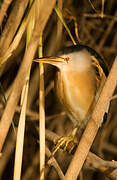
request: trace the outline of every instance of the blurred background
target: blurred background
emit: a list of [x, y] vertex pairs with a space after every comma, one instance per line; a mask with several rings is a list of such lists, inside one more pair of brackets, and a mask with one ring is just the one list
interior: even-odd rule
[[[116, 55], [117, 49], [117, 1], [115, 0], [108, 1], [100, 0], [58, 0], [58, 6], [60, 9], [67, 25], [73, 36], [75, 41], [88, 46], [94, 49], [104, 58], [109, 70], [110, 70]], [[39, 179], [39, 151], [38, 130], [38, 121], [39, 117], [38, 115], [39, 73], [38, 63], [33, 63], [32, 66], [29, 87], [27, 108], [26, 117], [26, 123], [23, 158], [22, 175], [22, 180], [26, 180]], [[68, 134], [73, 126], [59, 103], [54, 91], [54, 80], [56, 71], [55, 67], [46, 64], [44, 65], [45, 73], [45, 101], [46, 123], [46, 129], [54, 132], [60, 136], [63, 136]], [[111, 106], [109, 111], [108, 120], [103, 123], [99, 130], [92, 147], [92, 151], [103, 159], [106, 160], [117, 160], [117, 102], [115, 98], [111, 102]], [[43, 38], [43, 56], [54, 56], [61, 49], [73, 44], [64, 26], [59, 19], [55, 11], [53, 10], [44, 30], [42, 38]], [[12, 85], [22, 61], [24, 55], [26, 43], [26, 34], [25, 32], [17, 48], [12, 55], [0, 69], [0, 82], [2, 86], [0, 89], [0, 115], [1, 117], [5, 106], [5, 101], [3, 95], [4, 93], [7, 99], [12, 89]], [[0, 180], [13, 179], [13, 173], [16, 135], [11, 125], [11, 127], [4, 146], [2, 158], [0, 160]], [[104, 174], [84, 167], [78, 179], [83, 180], [104, 180], [109, 179]], [[62, 150], [59, 150], [55, 156], [63, 172], [65, 173], [72, 157], [73, 156]], [[58, 180], [59, 177], [54, 168], [51, 166], [46, 165], [46, 172], [45, 179], [52, 180]], [[0, 30], [1, 36], [14, 5], [15, 1], [12, 1], [8, 9]], [[20, 109], [20, 105], [17, 105], [16, 111], [13, 120], [16, 131], [18, 126]], [[47, 139], [46, 144], [51, 151], [54, 146], [53, 142]], [[46, 163], [48, 159], [46, 155]], [[1, 0], [1, 7], [3, 2]], [[35, 57], [37, 57], [36, 53]]]

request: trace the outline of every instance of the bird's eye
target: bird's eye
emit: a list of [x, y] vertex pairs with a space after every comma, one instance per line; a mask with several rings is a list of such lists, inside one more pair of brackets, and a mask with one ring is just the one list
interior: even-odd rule
[[68, 62], [70, 59], [71, 58], [67, 56], [65, 59], [66, 62], [68, 63]]

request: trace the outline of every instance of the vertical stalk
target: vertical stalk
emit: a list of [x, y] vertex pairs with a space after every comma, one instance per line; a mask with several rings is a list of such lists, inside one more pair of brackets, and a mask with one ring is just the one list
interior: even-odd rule
[[[21, 96], [21, 112], [19, 121], [17, 137], [16, 145], [15, 160], [14, 171], [14, 175], [13, 179], [16, 180], [20, 180], [21, 176], [22, 161], [23, 157], [23, 150], [24, 138], [25, 126], [26, 114], [26, 110], [28, 94], [29, 85], [30, 73], [30, 67], [26, 77], [26, 83], [24, 84]], [[32, 15], [30, 21], [27, 28], [26, 46], [26, 51], [29, 44], [32, 34], [34, 26], [35, 20], [35, 13], [33, 10]], [[29, 6], [31, 6], [31, 5], [33, 1], [34, 0], [30, 0], [30, 2]]]
[[[44, 100], [44, 68], [42, 63], [39, 64], [40, 76], [40, 82], [39, 97], [39, 114], [40, 124], [39, 128], [40, 140], [40, 180], [44, 180], [44, 176], [45, 172], [44, 174], [45, 166], [45, 114], [44, 103], [45, 105]], [[39, 46], [39, 58], [43, 56], [42, 49], [42, 36], [40, 37]]]

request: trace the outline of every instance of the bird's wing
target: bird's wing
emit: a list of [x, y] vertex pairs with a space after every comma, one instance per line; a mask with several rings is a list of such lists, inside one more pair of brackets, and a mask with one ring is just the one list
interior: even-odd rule
[[96, 75], [96, 92], [100, 91], [98, 92], [100, 93], [102, 89], [106, 79], [106, 76], [104, 72], [97, 59], [95, 56], [91, 56], [92, 64], [93, 68], [94, 67]]
[[[90, 109], [89, 108], [89, 112], [93, 110], [97, 102], [99, 97], [104, 85], [106, 80], [106, 76], [104, 71], [103, 68], [104, 67], [101, 67], [100, 63], [99, 63], [97, 58], [95, 56], [91, 56], [92, 64], [93, 68], [94, 67], [96, 74], [96, 82], [95, 80], [96, 85], [95, 83], [96, 87], [95, 94], [95, 98]], [[107, 105], [107, 109], [106, 109], [104, 117], [102, 119], [102, 123], [103, 121], [107, 115], [110, 103]]]

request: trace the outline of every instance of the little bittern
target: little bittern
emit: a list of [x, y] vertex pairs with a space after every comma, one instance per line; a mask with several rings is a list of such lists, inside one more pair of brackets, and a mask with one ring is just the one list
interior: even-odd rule
[[69, 47], [68, 47], [58, 53], [56, 57], [52, 57], [44, 58], [36, 60], [34, 61], [52, 64], [58, 68], [57, 77], [55, 81], [55, 90], [59, 99], [61, 103], [64, 107], [67, 113], [67, 114], [72, 121], [75, 127], [78, 127], [79, 129], [83, 129], [91, 115], [91, 113], [97, 101], [101, 91], [105, 82], [108, 71], [106, 66], [103, 60], [97, 52], [91, 48], [87, 46], [81, 45], [77, 45]]

